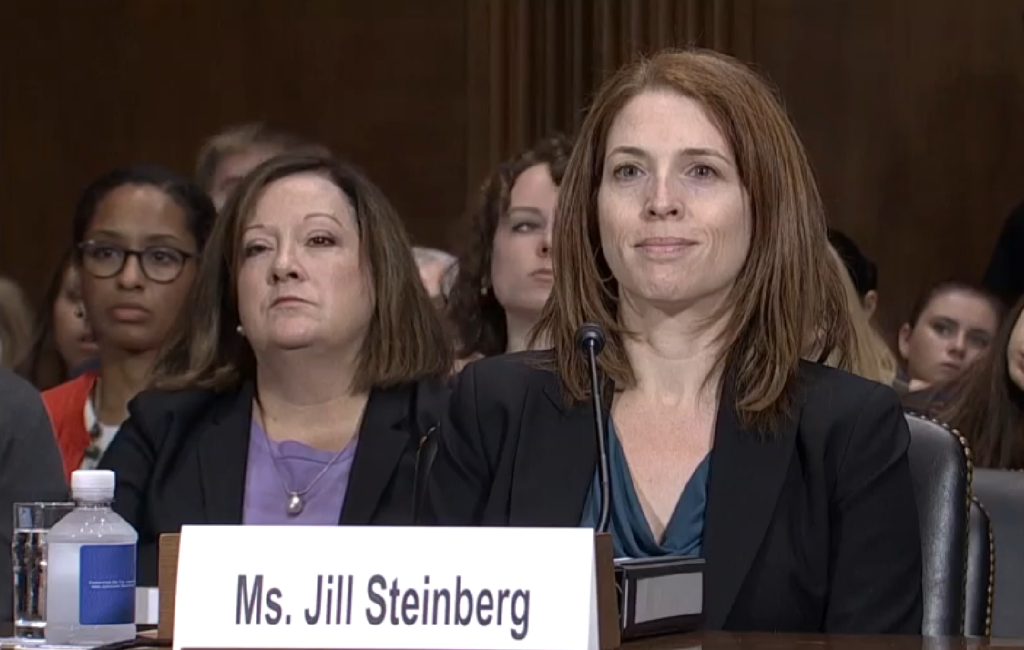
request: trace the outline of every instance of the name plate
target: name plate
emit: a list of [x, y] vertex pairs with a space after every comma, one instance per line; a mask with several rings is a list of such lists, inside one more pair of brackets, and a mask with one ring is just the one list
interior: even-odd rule
[[598, 644], [593, 532], [589, 529], [297, 526], [184, 526], [181, 535], [175, 602], [174, 649], [200, 649], [369, 648], [417, 650], [596, 649]]

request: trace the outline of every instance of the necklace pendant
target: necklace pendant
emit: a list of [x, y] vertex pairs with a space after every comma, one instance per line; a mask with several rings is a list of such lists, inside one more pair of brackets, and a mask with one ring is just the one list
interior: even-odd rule
[[304, 508], [304, 503], [300, 494], [293, 492], [290, 494], [287, 506], [287, 514], [291, 516], [296, 516], [302, 512]]

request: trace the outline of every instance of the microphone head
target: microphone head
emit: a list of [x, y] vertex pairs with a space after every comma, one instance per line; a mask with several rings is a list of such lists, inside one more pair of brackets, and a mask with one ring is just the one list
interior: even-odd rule
[[598, 325], [594, 323], [583, 323], [577, 330], [575, 336], [575, 341], [577, 348], [584, 352], [588, 352], [592, 348], [595, 355], [601, 352], [605, 343], [605, 335], [602, 328]]

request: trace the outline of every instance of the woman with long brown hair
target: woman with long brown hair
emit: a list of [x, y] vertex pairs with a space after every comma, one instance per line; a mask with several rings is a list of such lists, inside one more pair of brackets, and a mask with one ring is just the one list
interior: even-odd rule
[[934, 417], [956, 428], [968, 440], [976, 467], [1003, 469], [1024, 469], [1024, 298], [1014, 306], [1005, 318], [987, 354], [963, 375], [950, 384], [937, 386], [931, 390], [906, 399], [905, 404], [907, 410]]
[[436, 427], [448, 395], [445, 383], [453, 362], [443, 327], [420, 280], [402, 223], [382, 192], [355, 168], [326, 156], [287, 154], [269, 159], [244, 178], [220, 215], [200, 265], [187, 319], [158, 364], [153, 382], [158, 389], [140, 395], [101, 465], [117, 473], [115, 508], [139, 533], [139, 584], [156, 584], [158, 538], [187, 524], [331, 525], [411, 524], [420, 448]]
[[70, 249], [62, 258], [48, 286], [34, 325], [34, 338], [29, 352], [18, 367], [18, 372], [40, 390], [47, 390], [72, 378], [88, 364], [95, 361], [99, 351], [89, 323], [85, 316], [81, 292], [79, 272], [74, 263], [74, 252]]
[[459, 344], [458, 356], [463, 360], [519, 351], [527, 348], [529, 332], [535, 326], [552, 287], [551, 242], [557, 198], [572, 144], [565, 136], [555, 135], [542, 140], [531, 148], [500, 165], [483, 186], [478, 205], [470, 214], [466, 244], [456, 265], [457, 274], [448, 296], [447, 315], [455, 329]]
[[[830, 258], [823, 209], [803, 147], [779, 103], [762, 80], [733, 59], [708, 51], [663, 52], [619, 71], [599, 90], [569, 161], [558, 206], [553, 253], [555, 285], [537, 328], [554, 349], [488, 358], [468, 365], [458, 379], [442, 444], [433, 467], [424, 520], [445, 525], [593, 526], [607, 514], [617, 557], [704, 556], [704, 623], [707, 629], [918, 634], [922, 620], [921, 543], [908, 457], [909, 430], [893, 389], [805, 359], [825, 359], [834, 351], [844, 368], [852, 345], [848, 306], [838, 269]], [[578, 328], [589, 321], [604, 331], [605, 343], [598, 360], [605, 396], [611, 502], [602, 504], [589, 366], [576, 341]]]

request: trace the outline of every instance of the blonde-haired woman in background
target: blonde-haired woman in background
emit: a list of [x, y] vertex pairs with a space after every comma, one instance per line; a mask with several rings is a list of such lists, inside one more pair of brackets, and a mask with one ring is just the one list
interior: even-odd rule
[[[841, 257], [835, 247], [829, 244], [830, 256], [840, 275], [849, 308], [853, 334], [851, 348], [847, 351], [849, 371], [862, 377], [888, 385], [893, 385], [897, 377], [898, 366], [895, 356], [890, 348], [872, 324], [867, 313], [862, 307], [861, 299]], [[834, 354], [829, 357], [828, 365], [837, 366]]]
[[0, 277], [0, 367], [14, 368], [29, 351], [32, 341], [33, 311], [21, 287], [9, 278]]

